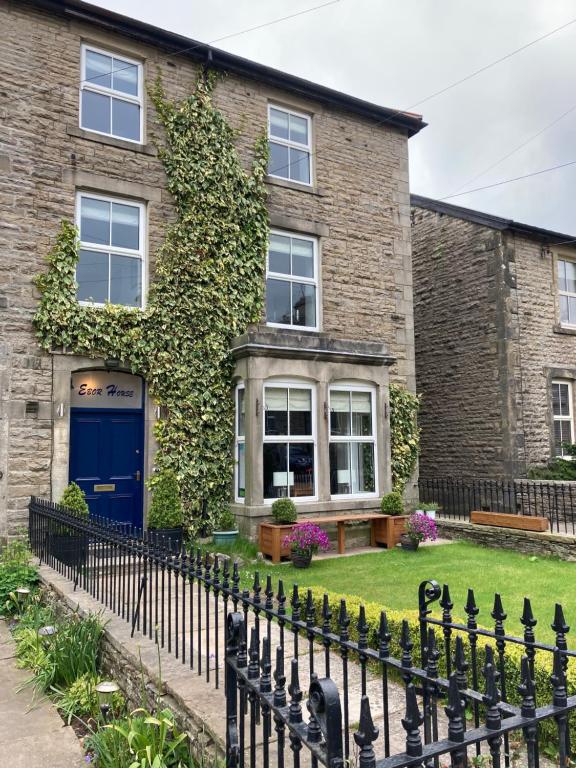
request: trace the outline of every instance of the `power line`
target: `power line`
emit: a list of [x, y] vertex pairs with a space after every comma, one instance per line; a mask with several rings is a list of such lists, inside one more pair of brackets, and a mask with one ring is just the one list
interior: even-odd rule
[[439, 198], [440, 201], [449, 199], [500, 186], [520, 180], [540, 175], [576, 164], [576, 160], [561, 164], [519, 176], [504, 180], [491, 184], [479, 187], [473, 189]]
[[[341, 0], [328, 0], [328, 1], [316, 6], [311, 7], [252, 27], [247, 28], [216, 38], [205, 43], [198, 42], [191, 46], [174, 51], [170, 53], [166, 54], [166, 58], [188, 53], [198, 48], [220, 42], [271, 26], [312, 12], [341, 2]], [[101, 80], [102, 78], [134, 67], [133, 63], [106, 72], [68, 84], [63, 84], [47, 88], [24, 97], [19, 97], [13, 101], [20, 102], [57, 91], [61, 91], [67, 88], [76, 88], [81, 85], [95, 80]]]

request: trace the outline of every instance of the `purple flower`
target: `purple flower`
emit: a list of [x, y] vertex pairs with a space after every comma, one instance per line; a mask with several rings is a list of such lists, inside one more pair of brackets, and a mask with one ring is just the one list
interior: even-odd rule
[[421, 513], [413, 513], [408, 520], [406, 526], [406, 532], [411, 539], [420, 542], [428, 540], [437, 540], [437, 529], [435, 521]]
[[301, 523], [295, 525], [291, 533], [284, 538], [283, 543], [283, 547], [290, 547], [291, 550], [303, 554], [314, 553], [319, 550], [326, 551], [330, 548], [330, 544], [328, 536], [326, 532], [318, 526], [312, 523]]

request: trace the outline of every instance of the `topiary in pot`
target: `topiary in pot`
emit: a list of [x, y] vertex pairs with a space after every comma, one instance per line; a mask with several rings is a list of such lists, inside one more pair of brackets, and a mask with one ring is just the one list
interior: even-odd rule
[[216, 526], [216, 529], [213, 533], [213, 544], [226, 544], [234, 542], [238, 536], [238, 528], [236, 518], [232, 511], [230, 509], [226, 509], [220, 516]]
[[59, 504], [64, 507], [77, 513], [78, 516], [87, 518], [89, 514], [89, 508], [86, 500], [84, 491], [74, 482], [70, 482], [62, 494]]
[[277, 524], [290, 524], [296, 522], [297, 518], [297, 511], [296, 506], [292, 500], [288, 498], [281, 498], [274, 501], [271, 509], [274, 520]]
[[[87, 533], [74, 525], [58, 524], [50, 535], [50, 546], [52, 555], [66, 565], [74, 566], [82, 564], [86, 559], [88, 542]], [[83, 490], [74, 482], [70, 482], [64, 491], [60, 499], [59, 504], [75, 514], [73, 515], [83, 521], [89, 518], [89, 507]]]
[[182, 541], [183, 512], [178, 481], [174, 470], [163, 470], [154, 480], [151, 503], [148, 515], [148, 528], [154, 531], [157, 536], [161, 536], [179, 546]]
[[381, 512], [387, 515], [398, 516], [404, 514], [404, 506], [402, 496], [399, 492], [394, 491], [383, 496], [381, 503]]

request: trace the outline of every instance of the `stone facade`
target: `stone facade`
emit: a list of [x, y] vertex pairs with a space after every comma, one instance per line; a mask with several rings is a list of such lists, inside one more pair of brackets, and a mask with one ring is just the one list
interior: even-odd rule
[[553, 454], [552, 379], [574, 381], [576, 377], [576, 332], [560, 325], [555, 261], [561, 253], [570, 260], [576, 259], [575, 247], [554, 245], [571, 237], [415, 196], [412, 213], [414, 262], [417, 387], [424, 397], [421, 410], [422, 444], [420, 467], [422, 477], [514, 478], [524, 476], [530, 466], [546, 463]]
[[[80, 51], [83, 42], [141, 61], [146, 84], [161, 75], [168, 97], [183, 98], [190, 94], [202, 65], [200, 54], [174, 55], [173, 50], [184, 47], [180, 38], [93, 8], [87, 16], [78, 0], [66, 3], [1, 0], [0, 9], [3, 41], [0, 71], [0, 443], [0, 537], [13, 534], [26, 521], [26, 505], [31, 494], [58, 499], [68, 477], [69, 372], [107, 364], [70, 355], [42, 355], [35, 341], [32, 320], [38, 297], [32, 278], [42, 270], [62, 218], [74, 220], [76, 192], [82, 190], [140, 201], [146, 205], [146, 259], [153, 276], [154, 255], [174, 214], [154, 142], [162, 138], [150, 100], [145, 97], [144, 143], [139, 145], [79, 129]], [[393, 379], [415, 389], [407, 138], [424, 124], [407, 116], [404, 125], [377, 119], [374, 110], [380, 109], [288, 77], [222, 54], [231, 66], [216, 88], [214, 99], [238, 134], [238, 150], [248, 168], [255, 139], [265, 130], [269, 102], [301, 110], [313, 117], [313, 185], [309, 187], [271, 178], [267, 182], [271, 226], [318, 236], [320, 252], [320, 332], [325, 337], [385, 343]], [[146, 402], [147, 433], [145, 475], [152, 471], [154, 407]]]

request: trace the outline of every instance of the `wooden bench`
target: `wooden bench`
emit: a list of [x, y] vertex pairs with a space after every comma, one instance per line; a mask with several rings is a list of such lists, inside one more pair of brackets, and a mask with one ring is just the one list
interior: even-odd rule
[[[303, 518], [298, 519], [297, 524], [312, 523], [319, 526], [330, 524], [337, 524], [337, 549], [339, 554], [345, 554], [345, 540], [346, 524], [352, 522], [371, 522], [371, 547], [379, 543], [384, 543], [390, 548], [396, 546], [404, 529], [405, 516], [394, 517], [377, 513], [370, 512], [363, 514], [343, 514]], [[260, 526], [259, 539], [260, 551], [264, 554], [270, 556], [274, 564], [280, 562], [281, 558], [289, 556], [289, 549], [282, 547], [282, 540], [292, 531], [293, 525], [282, 525], [263, 523]]]
[[536, 516], [530, 516], [480, 511], [471, 511], [471, 522], [475, 524], [511, 528], [530, 531], [543, 532], [547, 531], [549, 527], [549, 522], [546, 517]]

